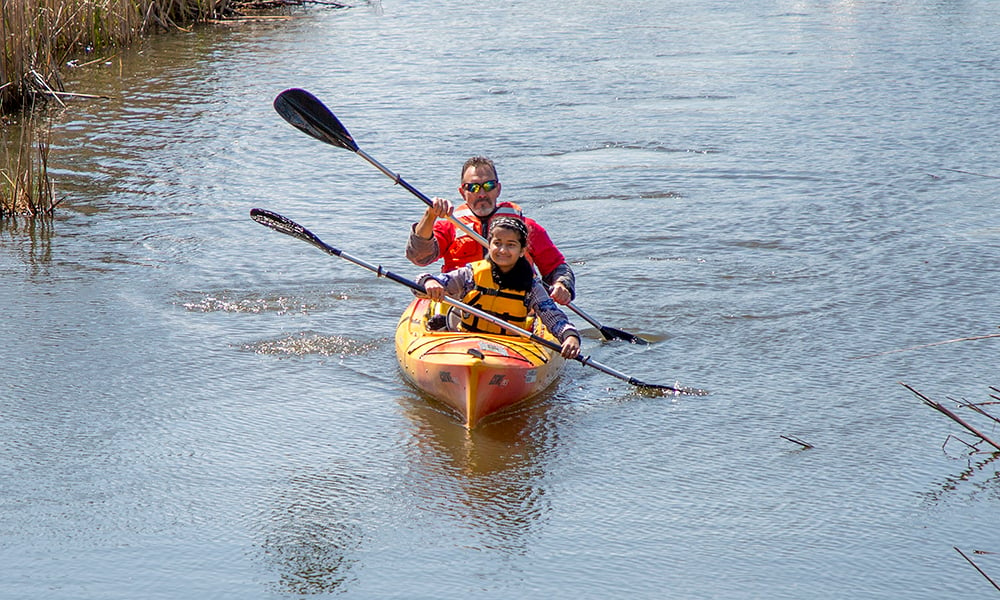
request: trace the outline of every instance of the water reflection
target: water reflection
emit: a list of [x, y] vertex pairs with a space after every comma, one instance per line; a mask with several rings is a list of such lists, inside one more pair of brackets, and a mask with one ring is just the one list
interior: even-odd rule
[[407, 445], [416, 474], [415, 492], [430, 511], [446, 515], [458, 521], [460, 526], [471, 530], [481, 541], [481, 548], [513, 554], [523, 554], [533, 533], [551, 511], [547, 488], [545, 465], [556, 450], [558, 438], [551, 416], [550, 392], [524, 406], [506, 413], [470, 431], [461, 425], [447, 409], [432, 400], [421, 397], [406, 397], [401, 402], [411, 425], [411, 443]]
[[356, 555], [364, 540], [364, 530], [353, 516], [361, 499], [361, 482], [353, 480], [349, 469], [338, 471], [296, 474], [288, 480], [284, 488], [276, 492], [275, 497], [266, 499], [264, 521], [266, 530], [259, 548], [264, 562], [277, 572], [276, 586], [279, 592], [308, 595], [337, 592], [355, 580], [354, 568], [358, 561]]
[[941, 502], [947, 494], [959, 492], [960, 488], [967, 488], [965, 494], [970, 499], [991, 500], [995, 501], [1000, 499], [1000, 471], [995, 461], [1000, 457], [1000, 452], [977, 454], [981, 457], [985, 454], [986, 457], [975, 460], [970, 455], [967, 467], [956, 475], [949, 476], [937, 484], [937, 488], [927, 493], [927, 499], [934, 503]]
[[[16, 263], [27, 266], [31, 275], [36, 275], [51, 264], [52, 258], [52, 243], [53, 229], [51, 221], [26, 218], [0, 218], [0, 245], [5, 249], [4, 256], [11, 255]], [[4, 271], [8, 267], [1, 267]]]

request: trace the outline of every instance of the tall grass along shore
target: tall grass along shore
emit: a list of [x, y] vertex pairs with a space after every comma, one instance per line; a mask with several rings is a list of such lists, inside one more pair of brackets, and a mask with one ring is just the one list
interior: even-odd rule
[[4, 0], [0, 32], [4, 41], [3, 54], [0, 58], [0, 112], [8, 113], [17, 110], [37, 96], [54, 96], [63, 90], [58, 68], [71, 56], [83, 54], [87, 51], [127, 45], [142, 35], [158, 29], [167, 30], [189, 23], [219, 16], [229, 10], [229, 0]]
[[27, 114], [23, 120], [6, 125], [0, 158], [0, 217], [22, 215], [33, 218], [51, 215], [58, 203], [47, 170], [48, 165], [50, 128], [39, 121], [47, 117]]
[[[36, 216], [50, 214], [56, 203], [47, 172], [48, 150], [48, 127], [35, 122], [40, 119], [30, 114], [37, 101], [66, 95], [60, 74], [60, 66], [66, 64], [71, 57], [109, 48], [126, 46], [145, 34], [158, 30], [171, 30], [193, 22], [221, 17], [232, 11], [233, 0], [3, 0], [0, 28], [3, 43], [0, 58], [0, 115], [3, 119], [4, 138], [0, 158], [0, 217], [22, 214]], [[2, 117], [19, 111], [25, 113], [21, 119]]]

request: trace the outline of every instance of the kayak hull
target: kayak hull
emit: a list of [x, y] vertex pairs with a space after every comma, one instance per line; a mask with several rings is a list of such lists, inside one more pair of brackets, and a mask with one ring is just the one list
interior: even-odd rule
[[[427, 319], [440, 310], [440, 305], [427, 299], [416, 298], [402, 315], [397, 326], [395, 341], [398, 362], [405, 379], [419, 390], [451, 408], [471, 429], [488, 417], [538, 395], [552, 385], [565, 366], [565, 360], [558, 352], [523, 337], [447, 331], [428, 331]], [[539, 335], [555, 341], [546, 331], [535, 331]]]

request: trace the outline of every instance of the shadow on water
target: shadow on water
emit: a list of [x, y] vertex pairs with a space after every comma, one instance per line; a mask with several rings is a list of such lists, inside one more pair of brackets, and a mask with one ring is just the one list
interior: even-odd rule
[[523, 554], [533, 533], [552, 510], [545, 485], [547, 464], [558, 447], [553, 406], [547, 401], [554, 392], [550, 391], [535, 399], [471, 430], [466, 429], [443, 405], [424, 397], [410, 396], [401, 400], [405, 416], [411, 424], [411, 439], [407, 446], [416, 476], [416, 491], [428, 511], [450, 517], [480, 540], [481, 548], [516, 555]]

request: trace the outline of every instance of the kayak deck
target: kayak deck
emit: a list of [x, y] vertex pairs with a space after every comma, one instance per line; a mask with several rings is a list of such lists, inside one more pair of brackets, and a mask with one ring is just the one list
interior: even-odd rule
[[[468, 428], [473, 428], [484, 418], [536, 396], [552, 385], [563, 369], [565, 361], [558, 352], [521, 337], [427, 329], [427, 320], [439, 311], [441, 305], [424, 298], [416, 298], [402, 315], [397, 326], [395, 342], [398, 362], [407, 381], [423, 392], [450, 407], [462, 418]], [[546, 331], [535, 331], [539, 335], [555, 341]]]

